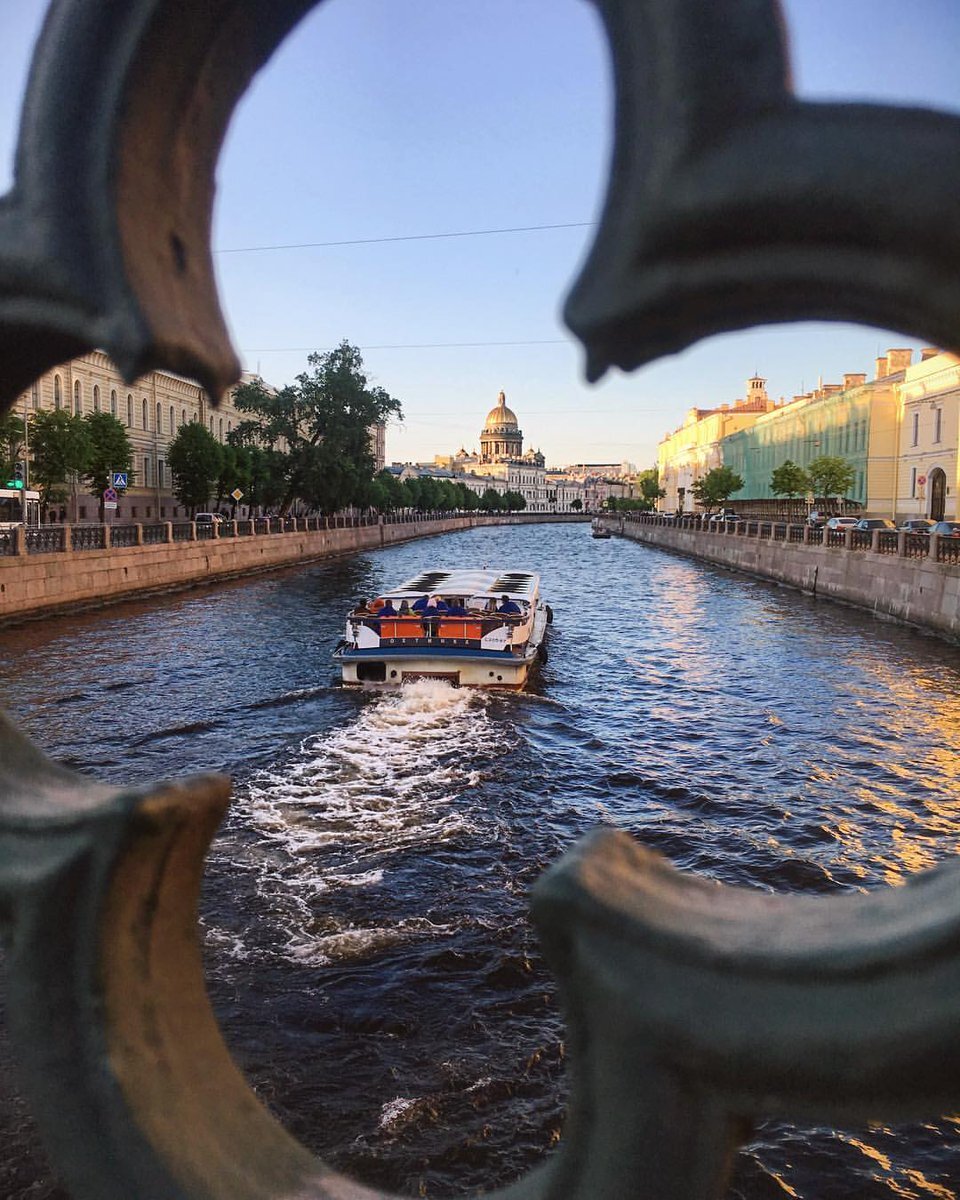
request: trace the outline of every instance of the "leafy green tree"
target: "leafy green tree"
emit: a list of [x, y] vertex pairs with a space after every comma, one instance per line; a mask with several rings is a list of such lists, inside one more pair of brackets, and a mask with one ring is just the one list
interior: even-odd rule
[[805, 494], [810, 488], [810, 479], [808, 473], [799, 466], [788, 459], [779, 467], [773, 470], [771, 477], [771, 490], [775, 496], [780, 496], [792, 498]]
[[25, 432], [23, 420], [9, 412], [0, 417], [0, 473], [3, 481], [12, 478], [16, 463], [24, 458]]
[[712, 469], [692, 486], [692, 490], [696, 499], [701, 506], [711, 510], [716, 506], [724, 503], [732, 495], [744, 487], [744, 480], [729, 467], [723, 466]]
[[174, 491], [180, 501], [191, 513], [206, 507], [215, 489], [223, 468], [224, 449], [201, 422], [190, 421], [180, 427], [168, 450], [168, 460], [173, 478]]
[[666, 491], [660, 487], [657, 468], [653, 467], [638, 474], [637, 479], [641, 494], [640, 498], [643, 503], [637, 506], [642, 510], [652, 510], [656, 508], [657, 501], [666, 497]]
[[510, 511], [518, 512], [524, 510], [527, 506], [526, 500], [521, 493], [513, 490], [509, 490], [503, 494], [502, 500], [503, 507]]
[[74, 487], [76, 480], [86, 474], [91, 451], [89, 427], [82, 417], [73, 415], [65, 409], [51, 411], [39, 411], [33, 414], [31, 422], [31, 481], [40, 493], [40, 503], [45, 517], [47, 507], [51, 500], [64, 497], [67, 485]]
[[815, 459], [807, 466], [807, 473], [814, 496], [824, 500], [843, 497], [852, 486], [855, 478], [855, 469], [842, 457], [825, 455]]
[[286, 446], [287, 484], [279, 507], [283, 515], [296, 497], [327, 513], [349, 504], [362, 503], [375, 467], [369, 436], [371, 427], [401, 413], [401, 404], [381, 387], [372, 386], [364, 372], [361, 352], [344, 340], [335, 350], [308, 356], [310, 371], [299, 375], [295, 383], [276, 392], [269, 391], [259, 381], [239, 387], [233, 396], [238, 409], [251, 413], [251, 418], [241, 421], [235, 433], [236, 442], [264, 444], [270, 449]]
[[88, 414], [83, 420], [87, 428], [90, 448], [85, 468], [82, 474], [90, 494], [98, 501], [98, 511], [100, 522], [104, 519], [103, 489], [112, 483], [112, 471], [127, 472], [128, 483], [132, 483], [134, 452], [125, 428], [118, 419], [109, 413], [101, 411]]
[[500, 511], [504, 506], [501, 495], [494, 488], [490, 487], [483, 492], [480, 498], [479, 507], [482, 511], [489, 512], [493, 512]]
[[583, 502], [579, 497], [570, 502], [570, 506], [571, 510], [579, 512], [583, 510]]
[[422, 493], [422, 486], [423, 480], [417, 477], [412, 477], [403, 481], [401, 485], [403, 493], [403, 507], [411, 509], [415, 511], [423, 511], [424, 506], [421, 499]]
[[458, 506], [461, 510], [469, 512], [474, 511], [479, 507], [479, 497], [475, 491], [463, 482], [458, 482], [456, 486], [457, 488], [459, 497]]

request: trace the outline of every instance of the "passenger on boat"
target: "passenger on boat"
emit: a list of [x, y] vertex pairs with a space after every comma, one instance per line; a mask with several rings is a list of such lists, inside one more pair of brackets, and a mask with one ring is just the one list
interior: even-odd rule
[[467, 610], [464, 606], [463, 601], [458, 598], [451, 598], [447, 607], [447, 616], [464, 617], [468, 615]]
[[410, 617], [410, 607], [409, 602], [405, 599], [401, 600], [398, 615], [401, 617]]
[[446, 614], [448, 611], [448, 606], [445, 600], [439, 595], [430, 596], [425, 610], [427, 614]]
[[378, 610], [377, 615], [381, 617], [395, 617], [399, 615], [389, 598], [387, 598]]
[[501, 602], [497, 609], [498, 614], [520, 615], [521, 611], [520, 607], [510, 599], [509, 595], [505, 594], [501, 597]]
[[425, 594], [416, 599], [411, 606], [414, 612], [422, 612], [427, 608], [429, 597]]
[[361, 616], [365, 616], [370, 615], [368, 599], [364, 598], [358, 601], [353, 613], [350, 615]]

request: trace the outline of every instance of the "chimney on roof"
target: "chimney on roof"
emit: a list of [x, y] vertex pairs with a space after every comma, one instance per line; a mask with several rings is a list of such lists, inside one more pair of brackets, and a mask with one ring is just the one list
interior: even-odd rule
[[843, 377], [843, 389], [847, 390], [862, 386], [866, 383], [866, 373], [845, 373]]
[[878, 380], [884, 378], [888, 373], [888, 360], [886, 356], [881, 356], [876, 358], [876, 373], [875, 378]]
[[912, 353], [912, 349], [889, 349], [887, 353], [888, 373], [892, 374], [904, 371], [911, 365]]
[[931, 358], [937, 356], [941, 351], [937, 348], [931, 347], [921, 348], [921, 363]]

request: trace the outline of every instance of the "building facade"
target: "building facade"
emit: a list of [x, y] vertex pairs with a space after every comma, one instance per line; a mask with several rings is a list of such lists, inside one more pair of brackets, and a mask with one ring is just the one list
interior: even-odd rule
[[921, 352], [921, 361], [907, 368], [899, 386], [897, 491], [895, 513], [898, 518], [927, 517], [936, 520], [958, 518], [957, 493], [960, 486], [960, 462], [958, 458], [958, 437], [960, 433], [960, 356], [928, 349]]

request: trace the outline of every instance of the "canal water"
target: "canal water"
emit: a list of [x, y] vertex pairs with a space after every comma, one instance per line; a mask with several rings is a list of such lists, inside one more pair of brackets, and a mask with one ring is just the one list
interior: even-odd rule
[[[595, 541], [584, 524], [481, 529], [86, 615], [64, 616], [0, 633], [0, 681], [8, 709], [50, 755], [100, 779], [129, 782], [218, 768], [235, 779], [235, 804], [210, 856], [201, 917], [209, 983], [226, 1039], [263, 1101], [311, 1148], [363, 1181], [411, 1195], [459, 1194], [509, 1181], [549, 1154], [561, 1136], [565, 1090], [563, 1023], [526, 914], [529, 885], [582, 833], [602, 823], [624, 828], [685, 870], [741, 886], [812, 895], [889, 886], [957, 852], [960, 841], [960, 649], [859, 613], [619, 539]], [[547, 663], [526, 694], [477, 694], [427, 682], [387, 696], [336, 687], [329, 656], [349, 604], [435, 564], [538, 569], [555, 614]], [[765, 1124], [739, 1159], [731, 1197], [951, 1198], [960, 1194], [960, 1120], [946, 1117], [910, 1127], [833, 1130]], [[43, 1164], [28, 1117], [10, 1084], [5, 1047], [0, 1054], [0, 1195], [11, 1200], [57, 1200], [64, 1195]]]

